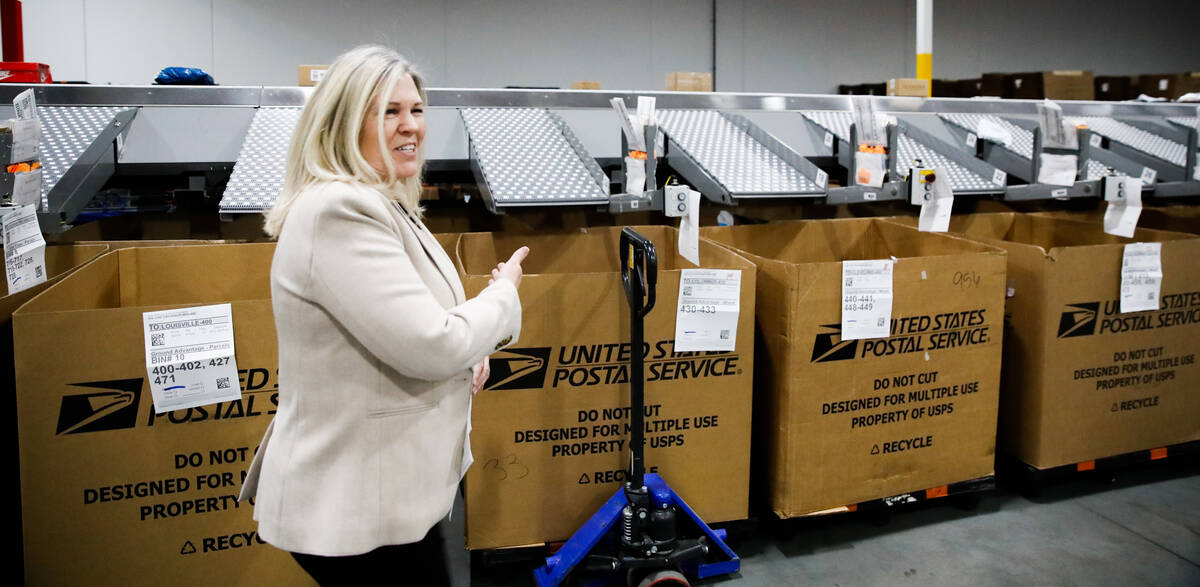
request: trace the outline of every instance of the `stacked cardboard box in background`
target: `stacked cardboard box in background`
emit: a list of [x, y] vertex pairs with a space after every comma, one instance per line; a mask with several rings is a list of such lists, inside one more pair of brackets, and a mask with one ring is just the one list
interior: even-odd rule
[[1121, 101], [1131, 99], [1136, 97], [1136, 93], [1130, 76], [1097, 76], [1094, 80], [1095, 92], [1095, 100], [1110, 101]]
[[1142, 74], [1135, 77], [1134, 85], [1136, 90], [1133, 94], [1143, 94], [1153, 97], [1160, 97], [1174, 100], [1187, 93], [1200, 92], [1200, 72], [1189, 72], [1176, 74]]
[[[1200, 331], [1200, 275], [1194, 260], [1200, 257], [1200, 236], [1139, 228], [1132, 240], [1105, 234], [1099, 222], [1082, 222], [1037, 215], [1003, 213], [960, 216], [951, 221], [951, 230], [1007, 250], [1010, 294], [1007, 301], [1000, 446], [1009, 454], [1034, 467], [1043, 469], [1200, 440], [1200, 396], [1194, 392], [1200, 381], [1200, 367], [1195, 362]], [[1119, 312], [1123, 246], [1131, 242], [1161, 242], [1162, 277], [1159, 310], [1128, 313]]]
[[[523, 322], [519, 343], [491, 357], [491, 377], [474, 402], [472, 442], [475, 463], [466, 476], [466, 530], [469, 549], [497, 548], [568, 539], [621, 485], [629, 465], [629, 313], [619, 271], [618, 228], [591, 228], [573, 234], [526, 236], [479, 233], [462, 235], [457, 245], [457, 260], [469, 297], [485, 287], [494, 264], [523, 244], [531, 248], [521, 287]], [[755, 265], [727, 249], [701, 240], [699, 252], [703, 267], [741, 272], [740, 314], [732, 352], [679, 352], [673, 349], [681, 269], [693, 267], [676, 254], [677, 231], [671, 227], [649, 226], [636, 229], [656, 244], [658, 261], [657, 304], [645, 319], [646, 363], [646, 466], [657, 471], [708, 523], [745, 518], [748, 510], [750, 435], [754, 351]]]
[[709, 92], [713, 90], [713, 80], [711, 72], [671, 72], [666, 75], [666, 90], [671, 91], [704, 92]]
[[[268, 279], [273, 243], [124, 249], [107, 254], [86, 265], [20, 308], [13, 316], [17, 388], [26, 579], [27, 584], [121, 585], [164, 582], [237, 584], [286, 583], [310, 584], [310, 580], [287, 554], [260, 541], [250, 504], [236, 502], [244, 472], [273, 413], [278, 387], [276, 345]], [[212, 303], [232, 303], [241, 400], [155, 415], [146, 375], [142, 312]]]
[[[927, 233], [881, 219], [838, 219], [702, 229], [702, 236], [737, 250], [758, 264], [757, 321], [760, 344], [756, 385], [756, 429], [768, 432], [759, 445], [767, 454], [759, 462], [768, 479], [771, 509], [782, 518], [796, 516], [993, 475], [993, 468], [1002, 336], [1005, 258], [1002, 250], [951, 236]], [[895, 259], [891, 336], [865, 340], [841, 340], [842, 260]]]
[[892, 78], [887, 81], [887, 96], [928, 97], [931, 95], [931, 84], [930, 80], [915, 78]]
[[1015, 73], [1006, 75], [1003, 96], [1004, 98], [1023, 99], [1078, 100], [1091, 100], [1095, 98], [1093, 72], [1085, 70], [1057, 70], [1051, 71], [1024, 73]]

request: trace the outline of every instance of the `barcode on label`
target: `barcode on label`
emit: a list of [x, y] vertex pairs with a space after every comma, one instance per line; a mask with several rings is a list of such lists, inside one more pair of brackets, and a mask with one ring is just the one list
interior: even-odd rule
[[728, 340], [730, 336], [730, 330], [728, 329], [724, 329], [720, 330], [720, 339], [723, 340]]
[[157, 334], [151, 334], [151, 346], [165, 346], [165, 334], [161, 333]]
[[217, 389], [226, 389], [230, 388], [230, 382], [229, 377], [221, 377], [216, 379]]
[[43, 270], [42, 266], [39, 265], [35, 267], [35, 277], [40, 279], [43, 275]]

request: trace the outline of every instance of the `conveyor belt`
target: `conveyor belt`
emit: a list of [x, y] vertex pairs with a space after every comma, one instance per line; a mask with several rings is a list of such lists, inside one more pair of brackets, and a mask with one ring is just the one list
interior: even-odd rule
[[1008, 131], [1013, 139], [1011, 144], [1005, 146], [1005, 148], [1027, 160], [1032, 160], [1033, 152], [1033, 133], [998, 116], [987, 114], [973, 114], [951, 113], [938, 115], [944, 120], [977, 135], [978, 135], [978, 126], [982, 120], [986, 119]]
[[301, 111], [301, 107], [261, 107], [255, 114], [243, 143], [236, 163], [219, 206], [220, 212], [259, 212], [272, 208], [282, 187], [288, 146], [292, 133]]
[[[717, 182], [731, 197], [780, 196], [824, 193], [824, 187], [805, 175], [799, 167], [801, 157], [776, 140], [773, 145], [768, 145], [750, 133], [757, 127], [747, 127], [748, 121], [733, 119], [721, 112], [694, 110], [660, 110], [657, 115], [661, 128], [707, 175]], [[781, 153], [773, 152], [772, 147], [788, 150]], [[816, 173], [816, 167], [808, 164], [808, 171]]]
[[468, 134], [472, 165], [479, 177], [480, 188], [494, 206], [564, 205], [608, 202], [608, 179], [561, 119], [546, 109], [534, 108], [464, 108], [459, 110]]
[[1169, 122], [1186, 129], [1196, 129], [1198, 121], [1197, 117], [1168, 117], [1167, 119]]
[[85, 151], [112, 122], [115, 115], [126, 108], [118, 107], [39, 106], [37, 110], [42, 126], [42, 141], [40, 147], [40, 161], [43, 169], [42, 198], [42, 210], [49, 210], [48, 194]]
[[[1098, 180], [1109, 171], [1109, 168], [1103, 164], [1093, 159], [1087, 159], [1085, 163], [1083, 180]], [[1113, 175], [1125, 175], [1125, 173], [1115, 169], [1111, 171]]]
[[838, 139], [845, 142], [849, 142], [850, 128], [853, 121], [851, 112], [845, 111], [821, 111], [811, 110], [800, 112], [803, 116], [833, 134]]
[[898, 177], [904, 177], [908, 172], [908, 166], [914, 160], [919, 159], [925, 166], [939, 168], [949, 175], [949, 179], [954, 192], [987, 192], [1004, 191], [1002, 187], [974, 172], [965, 168], [947, 157], [922, 144], [905, 134], [900, 134], [897, 138], [897, 156], [893, 158], [895, 162], [894, 169]]
[[1107, 117], [1090, 116], [1088, 117], [1067, 117], [1069, 123], [1075, 125], [1083, 124], [1095, 133], [1105, 136], [1111, 141], [1120, 143], [1132, 149], [1179, 167], [1186, 165], [1186, 146], [1155, 134]]

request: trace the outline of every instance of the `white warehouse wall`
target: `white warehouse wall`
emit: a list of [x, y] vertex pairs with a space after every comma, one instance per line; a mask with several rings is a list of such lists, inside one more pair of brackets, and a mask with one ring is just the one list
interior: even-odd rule
[[[441, 2], [403, 0], [23, 0], [26, 60], [50, 63], [55, 78], [103, 84], [150, 84], [159, 69], [173, 64], [204, 67], [221, 85], [295, 85], [297, 65], [327, 63], [342, 50], [364, 42], [382, 42], [396, 47], [420, 65], [434, 87], [568, 86], [572, 80], [599, 80], [606, 89], [662, 90], [667, 71], [711, 71], [715, 56], [717, 90], [829, 93], [840, 83], [861, 83], [912, 75], [915, 0], [861, 0], [852, 2], [761, 0], [445, 0]], [[973, 77], [983, 72], [1092, 68], [1098, 75], [1200, 70], [1200, 2], [1147, 0], [1133, 4], [1117, 0], [1010, 1], [936, 0], [934, 7], [934, 76], [945, 78]]]

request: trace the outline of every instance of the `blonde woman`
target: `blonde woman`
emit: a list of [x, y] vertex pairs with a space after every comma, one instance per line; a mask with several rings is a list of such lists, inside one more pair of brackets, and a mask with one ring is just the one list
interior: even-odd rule
[[522, 321], [518, 292], [526, 246], [494, 270], [490, 286], [468, 301], [454, 266], [421, 221], [419, 204], [425, 97], [421, 79], [403, 57], [386, 47], [368, 46], [349, 51], [335, 61], [303, 110], [290, 143], [283, 190], [265, 222], [266, 232], [278, 237], [270, 278], [279, 353], [279, 406], [247, 474], [241, 497], [256, 497], [254, 514], [262, 539], [289, 552], [322, 585], [378, 578], [410, 578], [420, 585], [449, 584], [442, 539], [432, 529], [450, 510], [456, 488], [471, 461], [468, 432], [471, 397], [488, 378], [487, 355], [516, 341]]

